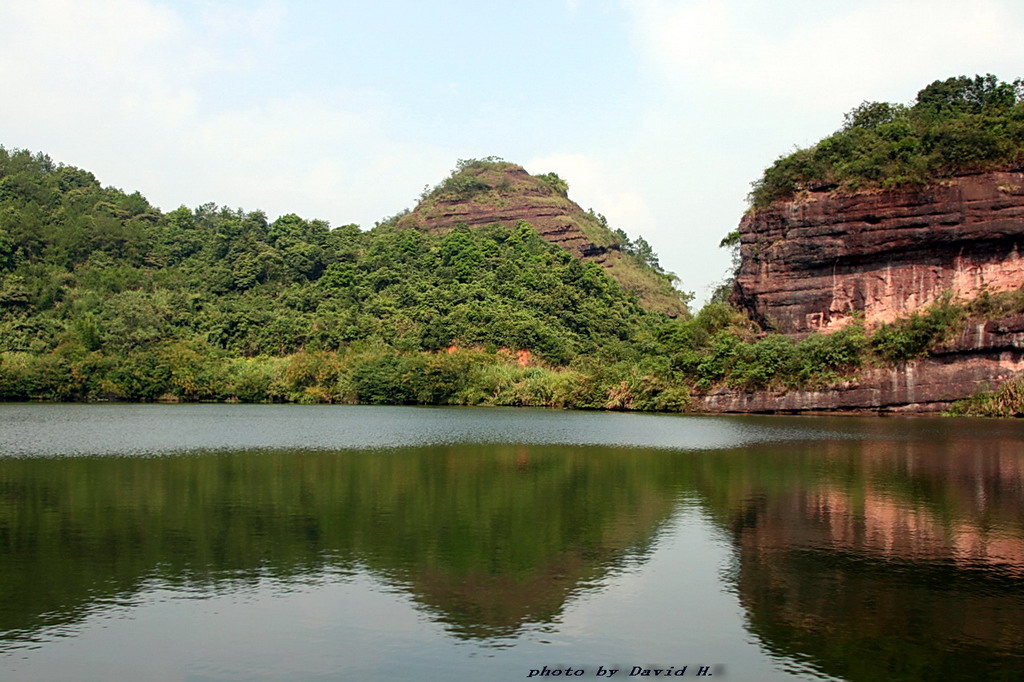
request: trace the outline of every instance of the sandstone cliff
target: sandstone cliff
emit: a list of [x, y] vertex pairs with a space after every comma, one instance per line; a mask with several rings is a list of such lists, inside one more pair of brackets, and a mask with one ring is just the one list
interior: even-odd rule
[[624, 288], [636, 294], [640, 303], [649, 310], [676, 316], [687, 313], [685, 302], [668, 280], [621, 250], [618, 237], [592, 213], [585, 211], [566, 196], [567, 189], [557, 177], [532, 175], [520, 166], [506, 162], [489, 160], [466, 165], [424, 196], [414, 210], [398, 220], [397, 227], [420, 229], [435, 233], [443, 233], [459, 224], [476, 227], [497, 223], [511, 228], [521, 221], [529, 223], [544, 239], [569, 251], [579, 258], [600, 264]]
[[994, 172], [948, 179], [926, 188], [846, 193], [831, 191], [809, 192], [800, 197], [751, 212], [743, 218], [739, 227], [741, 263], [732, 299], [764, 325], [784, 333], [835, 329], [849, 322], [853, 313], [862, 313], [868, 325], [889, 321], [933, 302], [947, 290], [962, 298], [972, 298], [986, 288], [991, 291], [1014, 289], [1024, 286], [1024, 172]]
[[[938, 300], [946, 291], [966, 301], [984, 293], [1024, 288], [1024, 172], [991, 172], [945, 179], [929, 187], [854, 193], [827, 190], [810, 193], [748, 213], [739, 227], [741, 263], [731, 300], [767, 328], [790, 334], [836, 330], [860, 316], [869, 327], [905, 316]], [[868, 368], [848, 382], [827, 389], [747, 392], [726, 388], [698, 397], [698, 404], [707, 412], [870, 411], [923, 412], [942, 410], [978, 391], [994, 389], [1024, 369], [1024, 318], [1019, 315], [968, 327], [954, 340], [927, 356], [895, 366]]]
[[1016, 315], [967, 327], [957, 338], [937, 349], [926, 357], [891, 366], [864, 369], [854, 378], [838, 385], [820, 389], [744, 391], [725, 387], [697, 397], [696, 405], [701, 411], [730, 413], [869, 412], [913, 413], [939, 412], [950, 408], [954, 402], [981, 391], [992, 390], [1024, 370], [1024, 316]]

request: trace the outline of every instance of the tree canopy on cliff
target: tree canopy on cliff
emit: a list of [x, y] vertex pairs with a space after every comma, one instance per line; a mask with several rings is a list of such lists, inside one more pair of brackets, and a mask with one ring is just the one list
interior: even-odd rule
[[933, 82], [918, 93], [915, 101], [909, 105], [866, 101], [846, 114], [842, 128], [809, 148], [800, 149], [775, 161], [753, 185], [749, 203], [756, 209], [806, 190], [884, 188], [911, 185], [923, 185], [938, 179], [964, 173], [1021, 167], [1024, 163], [1024, 81], [1004, 82], [992, 74], [974, 77], [959, 76]]

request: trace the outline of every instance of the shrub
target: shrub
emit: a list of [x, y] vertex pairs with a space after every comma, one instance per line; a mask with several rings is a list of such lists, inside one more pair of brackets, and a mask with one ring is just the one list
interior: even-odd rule
[[920, 91], [913, 106], [867, 101], [846, 114], [843, 128], [809, 148], [800, 149], [775, 161], [752, 186], [749, 198], [752, 208], [761, 208], [777, 200], [789, 198], [800, 191], [841, 187], [850, 189], [920, 184], [959, 173], [1016, 165], [1024, 155], [1024, 102], [1021, 98], [1021, 80], [1008, 85], [992, 75], [970, 78], [962, 76], [934, 82]]
[[270, 358], [261, 356], [252, 358], [233, 358], [225, 362], [224, 371], [224, 393], [228, 396], [244, 402], [261, 402], [276, 399], [283, 399], [287, 396], [279, 384], [275, 384], [275, 376], [283, 372], [283, 367], [288, 361], [284, 358]]
[[844, 375], [849, 375], [863, 364], [868, 348], [868, 341], [863, 325], [859, 323], [854, 323], [829, 334], [811, 334], [797, 345], [795, 355], [798, 360], [798, 368], [796, 374], [796, 383], [807, 385], [822, 385], [830, 383]]
[[949, 416], [996, 417], [1024, 417], [1024, 377], [1017, 377], [1006, 382], [996, 391], [984, 391], [962, 400], [956, 402], [945, 414]]
[[13, 400], [44, 399], [67, 399], [74, 396], [80, 389], [80, 383], [73, 373], [67, 359], [55, 353], [40, 355], [21, 352], [0, 352], [0, 399]]
[[872, 334], [870, 345], [875, 354], [884, 361], [893, 362], [900, 362], [919, 357], [941, 343], [948, 340], [953, 333], [959, 330], [966, 316], [966, 310], [963, 305], [954, 302], [951, 295], [947, 293], [937, 302], [923, 311], [913, 313], [907, 317], [888, 324], [883, 324]]

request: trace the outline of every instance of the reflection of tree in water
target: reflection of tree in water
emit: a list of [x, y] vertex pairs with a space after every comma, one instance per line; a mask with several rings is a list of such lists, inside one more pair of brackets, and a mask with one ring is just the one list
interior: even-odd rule
[[[507, 637], [514, 634], [526, 623], [552, 622], [562, 611], [569, 596], [600, 581], [625, 558], [648, 554], [650, 538], [672, 512], [671, 472], [664, 454], [634, 454], [590, 452], [589, 456], [564, 460], [563, 455], [531, 456], [532, 449], [515, 448], [517, 475], [526, 476], [533, 494], [507, 500], [492, 518], [501, 520], [474, 543], [474, 554], [482, 561], [462, 564], [453, 570], [451, 566], [410, 567], [410, 590], [420, 602], [435, 611], [457, 637]], [[538, 540], [540, 544], [523, 559], [507, 561]], [[626, 459], [635, 456], [646, 458], [654, 470]]]
[[737, 588], [752, 630], [775, 655], [847, 680], [1018, 679], [1024, 664], [1024, 446], [1018, 438], [970, 440], [953, 437], [925, 442], [882, 440], [820, 442], [769, 447], [708, 457], [700, 486], [706, 492], [720, 522], [730, 528], [738, 551]]
[[454, 446], [367, 453], [238, 453], [155, 458], [97, 458], [1, 460], [0, 469], [0, 629], [5, 639], [29, 640], [43, 628], [66, 626], [114, 598], [128, 602], [146, 585], [186, 587], [204, 593], [253, 585], [266, 578], [297, 582], [330, 570], [362, 567], [408, 592], [457, 637], [513, 636], [525, 623], [548, 622], [560, 614], [570, 594], [605, 576], [623, 557], [646, 553], [651, 536], [672, 512], [672, 456], [660, 453], [594, 448], [548, 447]]

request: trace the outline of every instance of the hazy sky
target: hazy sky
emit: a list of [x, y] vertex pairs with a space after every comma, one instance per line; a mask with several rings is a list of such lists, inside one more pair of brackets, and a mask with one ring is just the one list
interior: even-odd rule
[[649, 240], [667, 267], [701, 300], [728, 269], [728, 255], [716, 246], [744, 212], [750, 184], [773, 159], [836, 130], [845, 112], [865, 100], [908, 102], [929, 82], [955, 75], [994, 73], [1007, 82], [1024, 74], [1024, 4], [1018, 0], [757, 1], [735, 0], [434, 0], [206, 2], [195, 0], [0, 0], [0, 145], [48, 153], [54, 160], [93, 171], [102, 183], [141, 193], [164, 210], [210, 202], [277, 215], [292, 213], [365, 227], [414, 204], [423, 187], [443, 180], [458, 159], [495, 155], [539, 173], [555, 171], [569, 181], [571, 198], [606, 215], [612, 225]]

